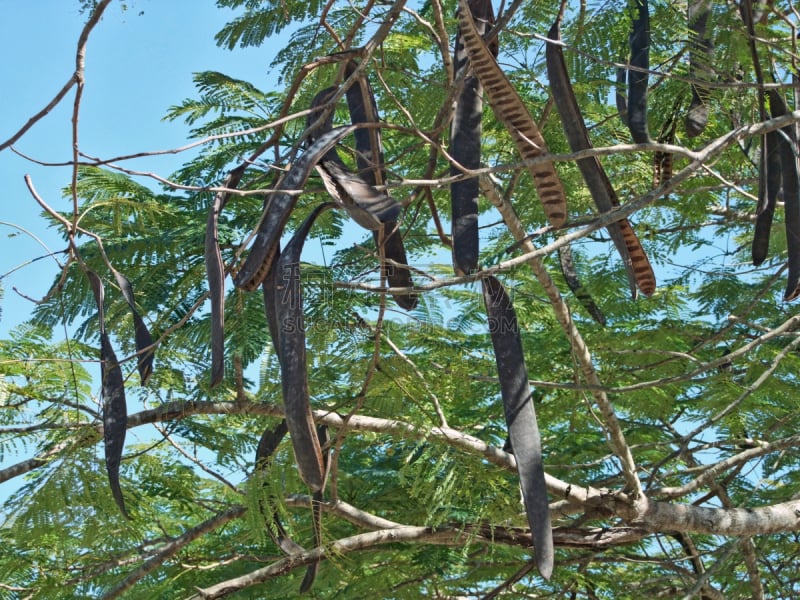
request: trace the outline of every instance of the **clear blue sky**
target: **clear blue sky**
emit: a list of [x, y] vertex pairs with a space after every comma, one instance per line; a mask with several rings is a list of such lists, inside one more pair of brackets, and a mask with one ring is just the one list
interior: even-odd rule
[[[169, 107], [195, 94], [192, 73], [205, 70], [215, 70], [247, 80], [266, 90], [273, 79], [268, 69], [274, 52], [265, 47], [229, 50], [216, 47], [213, 36], [236, 13], [218, 8], [213, 0], [129, 0], [112, 3], [90, 37], [86, 57], [86, 82], [80, 116], [80, 148], [88, 154], [105, 157], [179, 147], [188, 141], [188, 128], [183, 123], [161, 121]], [[76, 44], [87, 15], [80, 14], [78, 0], [0, 0], [0, 43], [3, 57], [0, 62], [3, 90], [0, 114], [0, 139], [5, 141], [52, 99], [74, 72]], [[47, 228], [39, 209], [26, 187], [22, 177], [29, 173], [40, 195], [53, 207], [67, 211], [71, 203], [60, 192], [69, 183], [70, 169], [38, 166], [6, 150], [0, 153], [0, 176], [4, 183], [0, 219], [30, 230], [54, 250], [66, 247], [57, 231]], [[70, 94], [15, 145], [18, 150], [43, 162], [64, 162], [71, 159], [71, 118], [74, 93]], [[37, 261], [1, 279], [5, 294], [1, 301], [0, 336], [24, 320], [33, 306], [13, 291], [13, 286], [32, 298], [44, 296], [58, 269], [50, 259]], [[6, 225], [0, 225], [0, 276], [46, 252], [37, 243]], [[132, 161], [124, 166], [167, 175], [188, 158], [183, 154]]]

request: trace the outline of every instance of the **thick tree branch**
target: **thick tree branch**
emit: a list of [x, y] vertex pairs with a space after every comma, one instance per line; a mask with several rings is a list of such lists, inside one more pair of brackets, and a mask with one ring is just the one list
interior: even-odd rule
[[[337, 540], [322, 547], [295, 554], [277, 561], [268, 566], [200, 590], [189, 600], [206, 600], [219, 598], [288, 573], [294, 569], [332, 557], [336, 557], [386, 544], [419, 543], [454, 546], [462, 546], [467, 543], [484, 542], [505, 544], [527, 548], [532, 541], [527, 533], [502, 527], [492, 528], [480, 526], [455, 527], [441, 526], [436, 528], [412, 526], [400, 526], [355, 535]], [[598, 529], [581, 530], [577, 529], [554, 530], [554, 538], [557, 544], [565, 546], [602, 548], [621, 543], [631, 543], [641, 539], [644, 531], [634, 528], [621, 528], [612, 530]]]

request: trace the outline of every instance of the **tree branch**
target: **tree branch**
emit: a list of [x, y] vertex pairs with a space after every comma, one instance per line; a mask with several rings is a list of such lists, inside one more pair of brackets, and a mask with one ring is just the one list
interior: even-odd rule
[[231, 521], [243, 515], [247, 509], [243, 506], [236, 506], [192, 528], [177, 538], [165, 544], [163, 548], [154, 556], [141, 565], [138, 569], [130, 574], [117, 586], [102, 596], [103, 600], [111, 600], [119, 597], [141, 579], [146, 576], [189, 544], [203, 535], [219, 528]]

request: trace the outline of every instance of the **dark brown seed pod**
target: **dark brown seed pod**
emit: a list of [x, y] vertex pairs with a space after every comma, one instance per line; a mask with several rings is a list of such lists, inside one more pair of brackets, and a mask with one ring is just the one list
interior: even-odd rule
[[100, 350], [104, 447], [106, 467], [113, 498], [124, 516], [130, 518], [126, 510], [120, 484], [119, 470], [127, 429], [127, 410], [123, 376], [122, 372], [105, 328], [104, 305], [104, 288], [101, 278], [94, 272], [88, 269], [86, 273], [94, 294], [98, 312], [101, 346]]
[[300, 476], [313, 493], [324, 489], [326, 475], [321, 448], [311, 410], [307, 374], [307, 365], [300, 267], [300, 257], [305, 240], [316, 218], [324, 211], [334, 207], [334, 203], [326, 203], [316, 208], [297, 230], [276, 262], [275, 302], [283, 396], [286, 420], [294, 450]]
[[759, 173], [758, 204], [756, 210], [756, 220], [752, 245], [751, 249], [753, 266], [760, 266], [768, 255], [770, 237], [777, 198], [782, 184], [782, 168], [780, 131], [769, 131], [762, 139], [762, 148], [759, 160]]
[[489, 323], [489, 328], [495, 355], [505, 416], [510, 440], [516, 460], [526, 513], [532, 534], [536, 564], [540, 573], [545, 579], [549, 579], [553, 571], [554, 551], [540, 437], [525, 363], [517, 318], [511, 301], [500, 282], [490, 275], [482, 280], [483, 292]]
[[[800, 294], [800, 173], [798, 173], [797, 146], [798, 147], [794, 126], [790, 125], [780, 130], [779, 141], [779, 155], [780, 153], [788, 258], [788, 271], [787, 284], [784, 295], [784, 300], [789, 301], [796, 299]], [[773, 118], [785, 115], [788, 111], [784, 98], [777, 90], [771, 89], [767, 92], [769, 99], [770, 111]]]
[[355, 130], [355, 126], [347, 126], [334, 129], [319, 136], [302, 156], [296, 160], [287, 174], [281, 179], [263, 212], [256, 237], [246, 260], [234, 279], [234, 284], [241, 289], [252, 291], [260, 285], [273, 263], [281, 235], [297, 200], [297, 195], [303, 188], [312, 170], [320, 159], [343, 138]]
[[687, 17], [689, 28], [689, 67], [690, 77], [694, 80], [691, 86], [692, 96], [689, 108], [684, 120], [684, 127], [688, 137], [694, 137], [701, 134], [707, 125], [709, 110], [708, 103], [711, 90], [701, 81], [710, 80], [712, 72], [711, 63], [713, 56], [713, 43], [706, 35], [707, 27], [711, 12], [711, 0], [689, 0], [688, 4]]
[[[225, 275], [218, 237], [218, 221], [222, 210], [227, 201], [228, 196], [226, 192], [219, 191], [214, 196], [209, 209], [205, 234], [204, 255], [207, 278], [209, 283], [211, 335], [211, 353], [212, 357], [211, 380], [211, 387], [218, 385], [224, 377], [224, 283]], [[223, 187], [236, 187], [244, 173], [245, 165], [241, 165], [229, 173], [224, 182]]]
[[628, 70], [628, 103], [627, 108], [628, 126], [635, 143], [647, 143], [651, 141], [647, 119], [647, 99], [649, 76], [649, 60], [650, 32], [648, 0], [633, 0], [636, 10], [629, 41], [631, 54], [630, 64], [633, 69]]
[[[383, 247], [384, 258], [406, 266], [407, 260], [403, 239], [396, 224], [403, 207], [393, 197], [375, 188], [386, 180], [383, 170], [383, 154], [379, 128], [357, 128], [355, 134], [358, 173], [351, 172], [342, 161], [335, 148], [328, 152], [316, 167], [328, 192], [361, 227], [372, 231], [378, 248]], [[370, 87], [365, 77], [358, 77], [357, 82], [348, 89], [347, 98], [353, 126], [378, 123], [377, 107]], [[412, 287], [413, 283], [409, 269], [398, 266], [384, 265], [384, 270], [391, 287]], [[336, 92], [336, 88], [332, 87], [318, 93], [312, 103], [312, 108], [324, 106]], [[399, 295], [394, 296], [396, 302], [407, 310], [413, 309], [418, 301], [415, 294]], [[333, 124], [328, 120], [317, 132], [323, 133]], [[355, 64], [351, 60], [347, 65], [348, 74], [355, 72]], [[314, 120], [311, 114], [308, 121]]]
[[134, 327], [135, 343], [137, 354], [137, 363], [141, 384], [145, 386], [152, 372], [152, 368], [154, 355], [153, 344], [153, 340], [148, 328], [141, 317], [136, 307], [133, 289], [128, 279], [121, 273], [112, 269], [113, 274], [122, 293], [131, 310]]
[[[587, 129], [570, 81], [561, 47], [555, 43], [548, 43], [546, 50], [546, 64], [553, 95], [570, 148], [575, 152], [592, 148]], [[652, 295], [656, 288], [656, 279], [650, 262], [637, 236], [627, 219], [623, 218], [615, 223], [610, 224], [607, 229], [621, 257], [629, 278], [632, 293], [635, 297], [637, 287], [646, 296]], [[578, 166], [596, 205], [601, 213], [610, 211], [620, 205], [618, 197], [602, 165], [597, 157], [588, 157], [577, 160]], [[559, 24], [556, 20], [547, 36], [555, 42], [560, 42]]]
[[[449, 154], [458, 165], [472, 171], [480, 167], [483, 100], [483, 86], [473, 72], [459, 31], [456, 36], [454, 54], [456, 76], [463, 79], [461, 91], [456, 100], [450, 135]], [[451, 198], [452, 246], [453, 266], [457, 275], [465, 275], [478, 270], [479, 249], [478, 208], [479, 185], [477, 176], [450, 183]], [[495, 21], [492, 5], [489, 0], [475, 0], [468, 4], [478, 32], [482, 38], [490, 30]], [[453, 163], [450, 170], [451, 175], [458, 176], [463, 172]], [[490, 51], [496, 58], [498, 48], [496, 42], [490, 46]]]

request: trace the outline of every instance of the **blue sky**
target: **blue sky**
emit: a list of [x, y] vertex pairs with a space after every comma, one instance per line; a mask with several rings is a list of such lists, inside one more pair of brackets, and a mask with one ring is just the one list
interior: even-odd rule
[[[169, 107], [195, 94], [192, 73], [213, 69], [251, 82], [265, 90], [274, 79], [268, 71], [273, 52], [264, 48], [228, 50], [216, 47], [213, 36], [236, 12], [217, 8], [213, 0], [128, 0], [124, 3], [114, 1], [90, 36], [86, 56], [86, 80], [80, 116], [80, 149], [91, 155], [107, 157], [180, 147], [188, 141], [188, 127], [182, 123], [161, 121]], [[76, 44], [87, 15], [80, 14], [78, 0], [0, 0], [0, 42], [2, 49], [0, 68], [4, 89], [0, 122], [0, 137], [4, 142], [53, 98], [74, 72]], [[39, 166], [6, 150], [0, 153], [0, 176], [5, 183], [0, 220], [26, 229], [42, 239], [54, 251], [66, 246], [56, 229], [48, 229], [22, 178], [29, 173], [39, 194], [54, 208], [67, 211], [71, 204], [60, 192], [70, 181], [70, 168]], [[17, 150], [40, 161], [60, 163], [71, 159], [71, 120], [74, 91], [14, 145]], [[45, 294], [58, 270], [54, 260], [36, 260], [4, 277], [0, 335], [25, 320], [33, 305], [13, 291], [14, 286], [26, 295], [38, 299]], [[46, 253], [32, 238], [3, 223], [0, 227], [0, 276]], [[126, 167], [167, 175], [189, 157], [185, 155], [169, 155], [127, 162]]]

